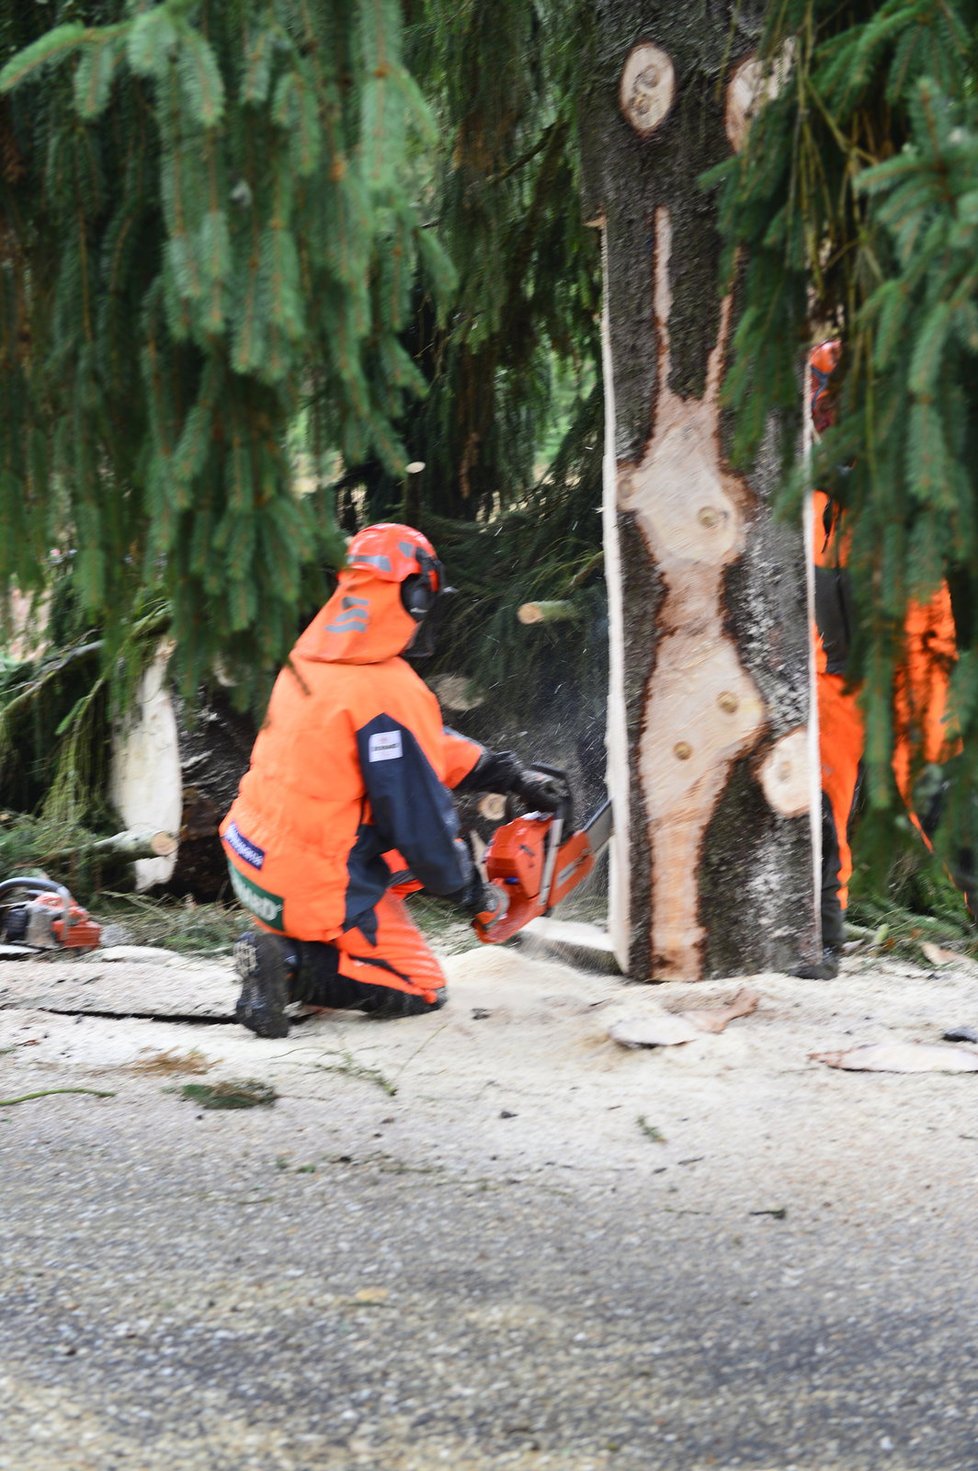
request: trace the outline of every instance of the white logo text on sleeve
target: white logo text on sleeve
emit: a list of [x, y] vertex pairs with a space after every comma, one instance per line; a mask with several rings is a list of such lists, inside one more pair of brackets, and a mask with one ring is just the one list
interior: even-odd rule
[[368, 759], [370, 763], [398, 759], [402, 758], [402, 739], [400, 730], [390, 732], [379, 732], [370, 734], [368, 748]]

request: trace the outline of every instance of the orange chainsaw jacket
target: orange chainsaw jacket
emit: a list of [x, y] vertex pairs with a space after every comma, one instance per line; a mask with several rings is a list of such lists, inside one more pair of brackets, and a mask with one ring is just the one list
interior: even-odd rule
[[264, 927], [300, 940], [328, 942], [357, 927], [373, 943], [377, 920], [374, 909], [391, 882], [391, 861], [383, 856], [397, 850], [421, 886], [438, 896], [455, 896], [471, 884], [474, 865], [458, 834], [458, 822], [449, 790], [471, 773], [485, 753], [483, 746], [445, 729], [437, 699], [402, 656], [417, 627], [402, 605], [399, 587], [358, 566], [342, 570], [336, 592], [299, 639], [274, 686], [265, 720], [237, 797], [220, 829], [237, 896]]

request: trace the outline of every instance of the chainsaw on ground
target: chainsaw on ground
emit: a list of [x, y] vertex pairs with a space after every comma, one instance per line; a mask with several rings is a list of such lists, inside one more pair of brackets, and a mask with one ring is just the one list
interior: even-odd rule
[[[555, 813], [530, 813], [503, 824], [496, 830], [483, 856], [488, 887], [497, 904], [480, 912], [472, 922], [476, 935], [485, 943], [503, 943], [536, 918], [547, 915], [590, 874], [612, 836], [612, 811], [610, 799], [603, 801], [581, 829], [574, 831], [572, 800], [569, 796]], [[565, 773], [536, 764], [534, 769], [565, 780]]]
[[[102, 928], [72, 897], [66, 887], [48, 880], [31, 877], [16, 877], [0, 882], [0, 941], [40, 949], [67, 949], [88, 950], [98, 947]], [[27, 896], [12, 903], [4, 903], [4, 895], [22, 891]]]

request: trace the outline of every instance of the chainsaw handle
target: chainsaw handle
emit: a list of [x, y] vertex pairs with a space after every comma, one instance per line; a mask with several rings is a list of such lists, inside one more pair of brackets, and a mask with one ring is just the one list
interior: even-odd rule
[[68, 888], [53, 881], [31, 877], [16, 877], [0, 882], [0, 896], [7, 890], [23, 889], [38, 893], [54, 893], [60, 897], [62, 902], [62, 922], [65, 932], [75, 922], [72, 918], [70, 912], [72, 900]]
[[491, 944], [505, 943], [539, 913], [539, 906], [522, 895], [516, 887], [507, 887], [501, 881], [493, 880], [487, 885], [487, 889], [495, 892], [487, 894], [487, 907], [472, 919], [472, 928], [481, 942]]
[[510, 896], [502, 884], [497, 881], [491, 881], [485, 884], [482, 898], [483, 908], [472, 917], [471, 925], [478, 938], [485, 943], [497, 943], [497, 935], [492, 932], [506, 917], [510, 907], [509, 902]]

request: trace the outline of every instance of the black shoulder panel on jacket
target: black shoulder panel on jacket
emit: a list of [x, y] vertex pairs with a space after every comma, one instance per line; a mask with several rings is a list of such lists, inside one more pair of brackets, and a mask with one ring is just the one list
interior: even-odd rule
[[468, 883], [472, 864], [463, 843], [458, 842], [458, 819], [449, 793], [439, 779], [413, 733], [389, 715], [377, 715], [357, 732], [359, 760], [372, 812], [372, 825], [376, 828], [382, 851], [398, 849], [423, 887], [439, 897], [455, 894]]

